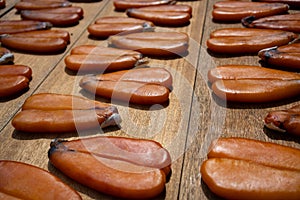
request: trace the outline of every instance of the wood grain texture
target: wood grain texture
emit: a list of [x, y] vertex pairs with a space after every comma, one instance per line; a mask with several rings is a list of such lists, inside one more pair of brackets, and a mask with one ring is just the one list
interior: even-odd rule
[[0, 17], [4, 16], [4, 15], [12, 9], [13, 9], [14, 5], [20, 0], [6, 0], [6, 4], [5, 4], [6, 6], [4, 8], [0, 9]]
[[206, 156], [211, 141], [220, 137], [242, 137], [272, 142], [293, 147], [300, 148], [300, 139], [292, 136], [279, 135], [264, 128], [263, 120], [266, 114], [269, 110], [273, 110], [281, 108], [288, 108], [299, 103], [299, 98], [271, 104], [258, 105], [256, 104], [239, 104], [227, 102], [219, 99], [213, 94], [207, 79], [207, 74], [208, 70], [219, 65], [232, 64], [259, 65], [259, 58], [255, 55], [229, 56], [231, 55], [217, 55], [212, 53], [207, 50], [206, 43], [210, 33], [215, 30], [220, 28], [235, 27], [240, 28], [243, 26], [239, 23], [225, 24], [213, 22], [211, 14], [213, 5], [217, 0], [207, 1], [207, 6], [205, 22], [203, 28], [203, 36], [201, 42], [201, 50], [199, 56], [199, 61], [197, 67], [197, 71], [193, 101], [191, 109], [191, 118], [190, 120], [187, 141], [188, 147], [184, 159], [184, 164], [182, 170], [182, 175], [180, 193], [179, 199], [205, 199], [216, 200], [220, 199], [208, 189], [207, 185], [202, 181], [199, 169]]
[[[230, 24], [214, 23], [211, 14], [213, 3], [218, 0], [178, 1], [178, 4], [187, 4], [193, 6], [193, 15], [188, 26], [176, 28], [156, 27], [155, 31], [178, 31], [187, 33], [190, 37], [189, 54], [181, 58], [167, 59], [149, 58], [148, 67], [163, 67], [169, 70], [173, 77], [173, 89], [170, 95], [170, 100], [167, 104], [150, 106], [129, 105], [125, 103], [113, 102], [94, 96], [82, 90], [78, 85], [83, 74], [77, 74], [66, 69], [64, 59], [73, 47], [85, 44], [108, 46], [107, 40], [101, 40], [90, 37], [87, 31], [87, 26], [92, 23], [98, 18], [106, 16], [127, 16], [124, 12], [115, 12], [111, 0], [103, 0], [98, 2], [88, 3], [73, 3], [73, 5], [80, 6], [85, 10], [84, 17], [76, 27], [60, 28], [71, 32], [71, 43], [65, 52], [55, 55], [33, 55], [15, 52], [15, 63], [27, 65], [33, 69], [33, 78], [30, 84], [30, 89], [26, 92], [17, 97], [0, 100], [0, 159], [21, 161], [41, 167], [56, 175], [80, 193], [84, 199], [115, 199], [109, 196], [102, 194], [73, 181], [54, 168], [48, 161], [47, 153], [51, 140], [57, 137], [64, 138], [91, 137], [95, 135], [110, 135], [152, 139], [159, 142], [168, 149], [173, 160], [172, 165], [172, 173], [166, 187], [165, 192], [155, 199], [210, 199], [215, 200], [219, 198], [212, 194], [201, 180], [200, 171], [200, 165], [206, 157], [207, 149], [212, 140], [219, 137], [237, 136], [274, 142], [300, 148], [300, 139], [291, 136], [277, 135], [264, 129], [263, 120], [268, 111], [288, 108], [296, 104], [300, 99], [296, 99], [267, 105], [255, 105], [233, 104], [220, 100], [212, 94], [210, 86], [207, 82], [207, 74], [208, 70], [222, 64], [249, 64], [258, 65], [259, 58], [255, 55], [249, 55], [234, 57], [229, 57], [225, 55], [214, 55], [206, 50], [206, 41], [212, 31], [218, 28], [233, 27], [242, 27], [240, 23]], [[12, 118], [20, 109], [25, 99], [33, 94], [47, 92], [77, 95], [114, 104], [118, 108], [123, 121], [120, 127], [115, 127], [89, 132], [54, 134], [33, 134], [16, 132], [10, 123]], [[0, 19], [20, 19], [13, 9], [6, 14]]]

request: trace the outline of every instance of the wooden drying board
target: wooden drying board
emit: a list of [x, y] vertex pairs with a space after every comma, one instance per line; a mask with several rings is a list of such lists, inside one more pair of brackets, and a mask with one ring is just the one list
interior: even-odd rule
[[[222, 24], [213, 22], [211, 18], [212, 5], [218, 0], [181, 1], [177, 4], [187, 4], [193, 6], [193, 15], [190, 25], [178, 28], [157, 27], [156, 30], [186, 32], [190, 37], [189, 54], [183, 58], [171, 59], [158, 59], [150, 58], [149, 66], [154, 67], [158, 66], [167, 68], [172, 74], [174, 81], [169, 103], [165, 105], [148, 107], [116, 104], [123, 120], [120, 128], [106, 128], [104, 132], [57, 134], [33, 134], [16, 132], [11, 125], [11, 120], [16, 113], [20, 111], [21, 106], [26, 98], [36, 93], [47, 92], [78, 95], [90, 98], [95, 98], [79, 88], [78, 82], [82, 76], [71, 72], [65, 68], [64, 59], [73, 47], [83, 44], [95, 44], [101, 46], [107, 46], [107, 40], [95, 40], [90, 38], [86, 29], [88, 25], [94, 22], [97, 18], [105, 16], [126, 16], [125, 13], [115, 11], [111, 0], [104, 0], [99, 2], [87, 3], [73, 3], [74, 6], [80, 6], [85, 10], [84, 17], [75, 27], [61, 28], [70, 32], [71, 36], [71, 43], [64, 53], [53, 55], [34, 55], [15, 52], [15, 64], [22, 64], [30, 66], [33, 71], [33, 77], [28, 91], [20, 96], [8, 99], [0, 99], [0, 131], [0, 159], [15, 160], [31, 164], [46, 169], [60, 178], [79, 192], [84, 199], [114, 199], [86, 187], [73, 181], [54, 168], [49, 162], [47, 154], [51, 140], [58, 137], [65, 138], [89, 137], [95, 135], [112, 135], [152, 139], [159, 142], [170, 151], [173, 160], [172, 165], [172, 174], [166, 186], [166, 191], [156, 199], [220, 199], [209, 191], [206, 185], [202, 183], [199, 171], [200, 165], [206, 157], [207, 147], [214, 138], [237, 136], [272, 142], [300, 148], [299, 139], [290, 136], [278, 135], [264, 128], [263, 120], [268, 111], [288, 108], [298, 103], [299, 99], [295, 99], [283, 102], [278, 102], [273, 104], [253, 105], [227, 103], [213, 96], [207, 80], [207, 70], [222, 64], [247, 64], [258, 65], [259, 59], [254, 55], [231, 57], [211, 55], [206, 48], [206, 41], [213, 30], [225, 27], [242, 27], [240, 23], [232, 24]], [[1, 19], [21, 19], [12, 6], [16, 1], [7, 1], [7, 7], [2, 12]], [[97, 100], [106, 101], [98, 97]]]

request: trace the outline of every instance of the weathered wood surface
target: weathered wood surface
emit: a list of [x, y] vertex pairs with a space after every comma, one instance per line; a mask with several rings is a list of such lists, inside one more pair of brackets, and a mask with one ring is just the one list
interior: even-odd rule
[[[95, 44], [101, 46], [107, 46], [107, 40], [98, 40], [90, 38], [86, 28], [98, 18], [105, 16], [127, 16], [122, 12], [115, 12], [111, 0], [104, 0], [99, 2], [87, 3], [72, 3], [83, 8], [85, 12], [84, 17], [77, 26], [60, 29], [68, 30], [71, 35], [71, 43], [65, 52], [54, 55], [34, 55], [15, 52], [15, 63], [27, 65], [33, 69], [33, 78], [30, 84], [30, 89], [25, 93], [13, 98], [1, 99], [0, 109], [0, 159], [21, 161], [41, 167], [53, 173], [80, 192], [84, 199], [114, 199], [74, 182], [55, 169], [48, 161], [47, 153], [50, 142], [53, 138], [72, 138], [96, 135], [117, 135], [153, 139], [159, 142], [169, 150], [173, 159], [172, 168], [172, 174], [166, 186], [166, 192], [156, 199], [217, 199], [201, 181], [199, 170], [200, 166], [206, 155], [208, 146], [213, 138], [236, 136], [256, 139], [278, 143], [300, 148], [299, 139], [290, 136], [278, 135], [264, 129], [263, 119], [267, 112], [271, 110], [287, 108], [298, 103], [299, 99], [263, 105], [248, 105], [227, 103], [213, 96], [207, 80], [207, 70], [222, 64], [249, 64], [258, 65], [259, 59], [254, 55], [230, 57], [224, 56], [217, 56], [209, 53], [206, 48], [206, 42], [211, 31], [224, 27], [241, 27], [241, 24], [221, 24], [213, 22], [211, 18], [212, 5], [217, 0], [179, 1], [178, 4], [187, 4], [193, 6], [193, 15], [190, 25], [178, 28], [156, 27], [156, 31], [179, 31], [187, 33], [190, 37], [189, 54], [185, 57], [173, 59], [162, 59], [150, 58], [148, 65], [152, 67], [159, 66], [167, 68], [172, 74], [174, 81], [169, 103], [162, 105], [157, 105], [150, 107], [120, 104], [116, 104], [123, 120], [120, 128], [108, 128], [98, 132], [55, 134], [35, 134], [23, 133], [15, 131], [10, 122], [13, 117], [20, 109], [26, 98], [36, 93], [47, 92], [78, 95], [91, 98], [95, 97], [81, 90], [78, 83], [82, 76], [66, 69], [64, 59], [73, 47], [83, 44]], [[0, 18], [3, 19], [21, 19], [13, 8]], [[98, 101], [109, 101], [96, 97]]]
[[18, 0], [6, 0], [6, 4], [5, 8], [0, 9], [0, 17], [1, 17], [11, 10], [14, 6], [16, 2], [17, 4]]

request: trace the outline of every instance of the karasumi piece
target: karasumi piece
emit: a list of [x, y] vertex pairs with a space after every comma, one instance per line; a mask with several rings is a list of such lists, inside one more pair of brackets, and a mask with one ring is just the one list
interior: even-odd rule
[[275, 29], [289, 31], [297, 33], [300, 33], [300, 13], [295, 13], [293, 14], [285, 14], [272, 16], [260, 18], [261, 19], [257, 19], [253, 16], [246, 17], [242, 19], [242, 22], [243, 26], [250, 28]]
[[82, 199], [80, 195], [73, 189], [67, 185], [58, 178], [47, 171], [41, 168], [26, 163], [15, 161], [4, 160], [0, 160], [0, 175], [1, 179], [0, 184], [0, 197], [3, 197], [3, 199], [22, 199], [41, 200], [39, 199], [50, 200], [56, 199], [58, 200], [67, 199], [74, 200], [78, 200]]
[[267, 80], [300, 80], [300, 74], [297, 73], [280, 70], [262, 67], [261, 66], [241, 65], [221, 65], [211, 69], [208, 72], [208, 80], [212, 83], [218, 80], [240, 80], [247, 79], [252, 80], [250, 79], [258, 80], [256, 79]]
[[239, 22], [245, 17], [250, 16], [254, 16], [258, 18], [275, 15], [286, 13], [289, 9], [289, 7], [287, 4], [277, 3], [254, 2], [232, 1], [219, 1], [214, 4], [214, 7], [212, 13], [213, 19], [217, 21], [224, 22]]
[[0, 47], [0, 65], [9, 63], [14, 61], [14, 54], [9, 50], [3, 47]]
[[300, 136], [300, 106], [298, 105], [297, 105], [293, 107], [285, 110], [280, 110], [270, 111], [264, 119], [265, 125], [267, 127], [270, 129], [281, 132], [285, 132], [289, 134], [292, 134], [296, 136]]
[[109, 105], [108, 104], [93, 100], [92, 100], [78, 96], [64, 94], [48, 93], [38, 93], [40, 94], [35, 94], [27, 98], [22, 106], [22, 110], [29, 110], [33, 109], [42, 110], [83, 110], [104, 109], [109, 107]]
[[26, 77], [30, 80], [32, 77], [32, 69], [30, 67], [23, 65], [0, 65], [0, 76], [8, 76], [21, 75]]
[[124, 11], [131, 8], [137, 8], [150, 6], [163, 5], [170, 4], [174, 4], [177, 2], [174, 0], [138, 0], [114, 0], [113, 2], [115, 9], [116, 10], [120, 11]]
[[0, 91], [0, 97], [7, 97], [20, 93], [29, 87], [29, 83], [30, 81], [27, 77], [20, 75], [0, 75], [0, 86], [1, 84]]
[[291, 9], [298, 9], [300, 6], [300, 2], [297, 0], [256, 0], [254, 1], [269, 3], [282, 3], [287, 4], [289, 5]]
[[0, 8], [5, 8], [6, 5], [6, 1], [4, 0], [0, 0]]
[[38, 20], [48, 22], [52, 24], [54, 26], [58, 26], [62, 27], [67, 26], [72, 26], [78, 24], [78, 23], [83, 16], [83, 9], [80, 7], [71, 6], [73, 7], [50, 8], [52, 9], [31, 10], [22, 10], [20, 13], [22, 19], [29, 20]]
[[105, 74], [96, 75], [96, 78], [100, 81], [130, 81], [145, 83], [162, 85], [168, 88], [172, 88], [172, 76], [169, 71], [163, 68], [153, 67], [151, 68], [138, 68], [130, 70], [124, 70], [111, 73]]
[[208, 154], [208, 159], [203, 162], [200, 169], [202, 180], [206, 183], [210, 190], [219, 196], [228, 199], [246, 200], [255, 199], [269, 199], [273, 200], [278, 199], [298, 199], [300, 192], [300, 173], [299, 162], [300, 150], [295, 148], [285, 146], [269, 142], [264, 142], [256, 140], [243, 138], [234, 137], [232, 138], [220, 138], [213, 141], [210, 146]]
[[300, 191], [299, 187], [300, 183], [300, 172], [293, 170], [283, 170], [259, 164], [249, 161], [224, 158], [212, 158], [203, 162], [201, 169], [202, 178], [212, 192], [225, 199], [248, 200], [264, 200], [266, 199], [271, 200], [284, 199], [295, 200], [299, 199]]
[[212, 86], [213, 92], [219, 97], [225, 100], [233, 102], [254, 103], [262, 103], [273, 102], [291, 98], [295, 97], [300, 95], [300, 80], [280, 80], [276, 79], [270, 80], [254, 79], [248, 80], [250, 79], [244, 79], [242, 80], [219, 80], [214, 82]]
[[283, 46], [270, 48], [259, 51], [258, 56], [261, 58], [264, 63], [270, 66], [275, 66], [284, 69], [290, 69], [299, 70], [300, 68], [300, 43], [292, 43]]
[[184, 56], [187, 52], [189, 44], [189, 38], [187, 34], [179, 32], [143, 32], [141, 33], [134, 33], [121, 36], [113, 36], [109, 37], [109, 44], [114, 47], [122, 49], [126, 49], [138, 51], [142, 53], [143, 55], [165, 57], [177, 55], [178, 56]]
[[136, 32], [152, 31], [154, 30], [154, 26], [152, 22], [144, 20], [125, 17], [109, 16], [105, 17], [99, 18], [93, 24], [89, 25], [87, 29], [89, 33], [93, 36], [102, 38], [106, 38], [112, 35], [121, 34], [126, 34]]
[[87, 110], [37, 110], [33, 109], [31, 110], [24, 110], [17, 114], [13, 119], [12, 124], [16, 130], [24, 132], [37, 133], [61, 133], [68, 132], [70, 133], [78, 131], [90, 130], [99, 128], [103, 128], [106, 126], [101, 126], [112, 120], [115, 124], [114, 119], [119, 115], [115, 114], [115, 110], [108, 109], [104, 110], [103, 109]]
[[50, 29], [52, 26], [52, 24], [48, 22], [44, 22], [31, 20], [0, 20], [0, 34], [10, 34], [24, 32], [30, 31], [41, 30]]
[[78, 71], [79, 73], [96, 72], [100, 73], [120, 70], [129, 69], [146, 62], [146, 60], [142, 59], [142, 54], [136, 51], [129, 50], [125, 50], [114, 48], [108, 47], [104, 47], [93, 45], [83, 45], [75, 47], [71, 50], [71, 54], [67, 56], [64, 60], [67, 68], [74, 71]]
[[116, 100], [130, 103], [146, 105], [159, 104], [166, 102], [169, 98], [169, 89], [172, 83], [172, 77], [170, 73], [166, 70], [162, 68], [140, 68], [142, 69], [123, 70], [125, 71], [104, 74], [98, 75], [91, 75], [85, 76], [81, 79], [80, 83], [80, 87], [92, 93], [112, 100], [112, 101]]
[[272, 47], [285, 45], [294, 40], [299, 36], [292, 32], [285, 31], [279, 30], [263, 29], [249, 28], [224, 28], [222, 29], [218, 29], [214, 31], [210, 34], [210, 39], [207, 40], [207, 48], [213, 52], [217, 53], [228, 54], [236, 54], [257, 53], [263, 49]]
[[47, 1], [31, 0], [27, 0], [25, 1], [20, 1], [15, 4], [14, 8], [18, 10], [16, 11], [27, 10], [34, 10], [47, 9], [52, 8], [69, 7], [73, 5], [68, 1]]
[[70, 43], [70, 35], [68, 31], [66, 31], [57, 29], [55, 30], [40, 30], [25, 32], [13, 34], [9, 34], [9, 36], [19, 37], [30, 38], [62, 38], [67, 44]]
[[[116, 107], [105, 104], [96, 103], [93, 101], [88, 102], [87, 105], [82, 105], [88, 100], [83, 98], [71, 95], [49, 94], [41, 94], [29, 98], [24, 104], [21, 111], [12, 119], [12, 124], [16, 130], [26, 132], [47, 132], [51, 133], [72, 132], [100, 128], [119, 124], [121, 120]], [[42, 104], [34, 104], [38, 102]]]
[[271, 167], [273, 167], [285, 170], [296, 170], [300, 172], [300, 150], [295, 148], [290, 147], [268, 142], [245, 138], [232, 137], [230, 138], [219, 138], [213, 141], [210, 146], [209, 151], [207, 155], [208, 159], [213, 158], [227, 158], [239, 160], [245, 160], [257, 163]]
[[48, 153], [49, 159], [52, 164], [66, 175], [82, 184], [92, 188], [103, 193], [118, 197], [130, 199], [152, 198], [162, 193], [165, 187], [166, 177], [170, 171], [171, 158], [167, 150], [162, 147], [159, 143], [151, 140], [126, 138], [122, 137], [100, 137], [96, 137], [71, 141], [63, 141], [57, 140], [51, 143], [51, 147]]
[[[294, 97], [300, 95], [299, 85], [300, 83], [299, 75], [295, 73], [269, 69], [264, 68], [260, 68], [256, 66], [243, 66], [230, 65], [218, 67], [209, 71], [208, 76], [210, 81], [212, 81], [212, 89], [215, 95], [225, 100], [234, 102], [257, 103], [270, 102], [277, 101]], [[249, 73], [251, 70], [253, 74]]]
[[82, 45], [74, 47], [71, 51], [71, 55], [100, 55], [98, 56], [105, 55], [112, 55], [116, 56], [117, 55], [121, 55], [125, 54], [126, 55], [130, 55], [140, 57], [142, 56], [141, 53], [140, 53], [136, 51], [119, 49], [109, 47], [105, 47], [96, 45]]
[[186, 25], [190, 22], [189, 21], [192, 16], [192, 7], [188, 5], [161, 5], [157, 6], [150, 6], [139, 8], [135, 8], [127, 9], [126, 14], [130, 17], [146, 20], [153, 22], [155, 25], [166, 26], [181, 26]]
[[7, 97], [18, 94], [26, 89], [28, 89], [30, 80], [31, 80], [32, 71], [30, 67], [22, 65], [0, 65], [0, 96], [3, 97]]
[[67, 46], [70, 41], [70, 36], [68, 32], [63, 30], [41, 30], [37, 31], [32, 31], [20, 33], [12, 34], [5, 35], [0, 38], [1, 44], [6, 47], [9, 48], [20, 51], [30, 52], [31, 53], [39, 53], [43, 54], [50, 53], [56, 53], [65, 50]]
[[139, 166], [151, 167], [153, 168], [162, 169], [167, 176], [170, 173], [171, 159], [169, 152], [159, 143], [155, 141], [151, 140], [143, 139], [138, 139], [125, 137], [109, 136], [97, 136], [95, 137], [86, 138], [71, 140], [67, 140], [57, 139], [51, 142], [51, 147], [60, 148], [65, 148], [71, 150], [75, 150], [79, 152], [86, 153], [90, 153], [102, 157], [110, 159], [120, 160], [132, 163]]

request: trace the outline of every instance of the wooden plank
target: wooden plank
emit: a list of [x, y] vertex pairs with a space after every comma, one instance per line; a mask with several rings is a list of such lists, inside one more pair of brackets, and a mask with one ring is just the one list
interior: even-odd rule
[[[211, 141], [216, 138], [233, 136], [244, 137], [279, 143], [299, 148], [300, 139], [288, 136], [277, 136], [263, 128], [263, 119], [267, 112], [271, 110], [287, 108], [298, 103], [298, 99], [273, 104], [259, 105], [248, 105], [227, 103], [213, 96], [207, 80], [207, 70], [222, 64], [258, 64], [259, 59], [253, 55], [231, 57], [217, 56], [206, 51], [206, 41], [213, 30], [224, 27], [241, 27], [240, 23], [230, 24], [213, 23], [211, 18], [212, 4], [218, 0], [186, 1], [179, 1], [180, 4], [190, 4], [193, 8], [193, 17], [190, 25], [178, 28], [157, 27], [155, 31], [180, 31], [188, 33], [190, 37], [189, 53], [186, 57], [166, 60], [150, 58], [148, 66], [153, 67], [165, 67], [173, 74], [174, 82], [169, 103], [162, 105], [156, 105], [152, 107], [122, 104], [113, 102], [118, 108], [123, 120], [120, 128], [109, 128], [102, 130], [85, 133], [45, 134], [33, 134], [16, 132], [10, 123], [12, 117], [19, 111], [22, 104], [26, 98], [35, 93], [48, 92], [77, 95], [106, 102], [110, 101], [94, 96], [82, 90], [78, 84], [82, 76], [66, 69], [64, 59], [68, 54], [71, 48], [83, 44], [93, 44], [101, 46], [107, 46], [107, 40], [97, 40], [90, 38], [86, 29], [89, 24], [99, 17], [108, 16], [126, 16], [125, 12], [116, 12], [111, 0], [89, 3], [72, 3], [84, 7], [85, 13], [84, 18], [78, 26], [63, 28], [70, 32], [72, 41], [65, 52], [57, 55], [33, 55], [15, 52], [15, 64], [28, 64], [33, 70], [33, 78], [28, 91], [17, 98], [1, 100], [0, 105], [0, 112], [1, 116], [0, 123], [0, 159], [5, 159], [25, 162], [46, 169], [80, 192], [84, 199], [116, 199], [97, 192], [71, 180], [53, 167], [48, 160], [47, 153], [51, 139], [59, 137], [68, 139], [98, 135], [111, 135], [132, 137], [153, 139], [159, 142], [169, 150], [173, 159], [172, 168], [172, 174], [164, 192], [156, 199], [220, 199], [213, 194], [209, 190], [201, 180], [199, 169], [202, 162], [206, 157], [207, 149]], [[20, 19], [14, 9], [5, 14], [1, 19]]]
[[[111, 128], [105, 129], [103, 134], [101, 131], [95, 132], [89, 134], [116, 135], [153, 139], [159, 142], [169, 150], [173, 159], [172, 168], [172, 174], [166, 188], [166, 192], [157, 199], [177, 199], [179, 194], [180, 179], [182, 171], [182, 167], [185, 142], [186, 141], [194, 83], [196, 72], [196, 64], [198, 61], [199, 45], [201, 40], [203, 23], [205, 16], [206, 1], [179, 2], [185, 4], [190, 4], [193, 8], [193, 17], [190, 25], [178, 28], [169, 28], [157, 27], [156, 31], [177, 31], [189, 33], [191, 41], [189, 49], [189, 55], [183, 58], [171, 59], [156, 59], [150, 58], [149, 67], [156, 67], [158, 66], [167, 68], [172, 74], [174, 81], [169, 103], [165, 105], [148, 107], [131, 105], [116, 104], [123, 120], [122, 124], [120, 129]], [[6, 127], [2, 130], [0, 137], [1, 142], [0, 148], [3, 149], [0, 153], [0, 159], [9, 159], [23, 161], [41, 167], [50, 171], [65, 181], [80, 192], [84, 199], [112, 199], [112, 198], [101, 194], [72, 181], [56, 170], [52, 165], [48, 163], [47, 152], [49, 148], [50, 141], [55, 137], [71, 138], [81, 136], [86, 136], [86, 132], [77, 134], [69, 133], [60, 135], [54, 134], [37, 135], [21, 133], [14, 131], [13, 127], [8, 123]], [[67, 55], [62, 55], [57, 64], [43, 79], [39, 86], [32, 93], [48, 92], [79, 95], [94, 99], [95, 97], [79, 89], [78, 82], [83, 75], [77, 75], [65, 69], [63, 58]], [[94, 44], [102, 46], [107, 46], [107, 40], [94, 40], [88, 37], [88, 33], [85, 26], [80, 26], [82, 34], [73, 46], [84, 44]], [[123, 12], [115, 12], [111, 1], [107, 1], [109, 2], [98, 15], [94, 15], [94, 19], [99, 17], [111, 15], [118, 16], [127, 16]], [[95, 98], [98, 100], [104, 100], [100, 98]]]
[[0, 17], [4, 16], [4, 15], [14, 8], [14, 5], [18, 2], [20, 1], [18, 0], [6, 0], [6, 6], [4, 8], [0, 9]]
[[189, 126], [187, 143], [182, 176], [179, 199], [205, 199], [216, 200], [220, 198], [213, 194], [207, 187], [205, 183], [201, 180], [200, 167], [206, 156], [211, 141], [220, 137], [242, 137], [272, 142], [289, 146], [300, 148], [300, 139], [292, 136], [276, 135], [264, 128], [263, 120], [267, 113], [272, 110], [289, 108], [299, 102], [299, 98], [275, 103], [255, 105], [231, 103], [223, 101], [213, 95], [210, 86], [207, 81], [207, 74], [208, 70], [214, 68], [219, 65], [230, 64], [259, 65], [259, 59], [256, 55], [234, 56], [220, 56], [212, 54], [207, 51], [206, 41], [212, 31], [220, 28], [231, 27], [243, 27], [240, 23], [228, 24], [217, 23], [213, 22], [211, 15], [213, 4], [219, 0], [210, 0], [208, 4], [203, 36], [201, 43], [202, 44], [200, 54], [197, 71], [197, 75], [192, 106], [191, 118]]

